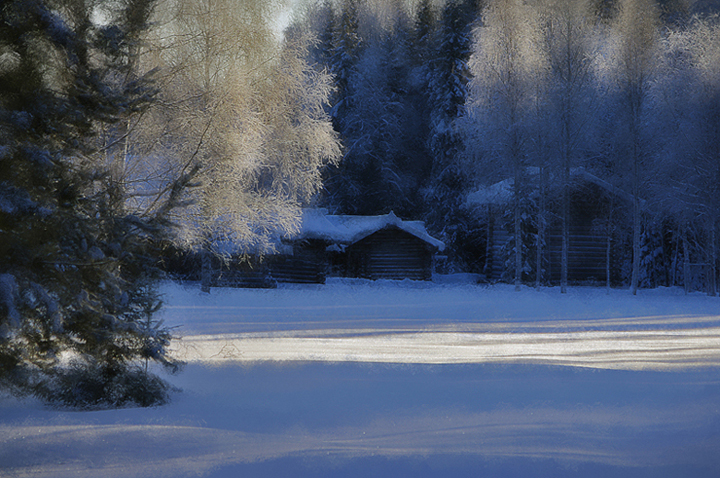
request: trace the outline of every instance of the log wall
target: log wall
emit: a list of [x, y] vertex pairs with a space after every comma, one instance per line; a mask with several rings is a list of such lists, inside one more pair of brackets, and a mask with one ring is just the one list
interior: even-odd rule
[[372, 279], [399, 279], [432, 280], [432, 260], [434, 253], [433, 248], [424, 241], [406, 232], [396, 228], [385, 228], [347, 247], [348, 275], [353, 276]]

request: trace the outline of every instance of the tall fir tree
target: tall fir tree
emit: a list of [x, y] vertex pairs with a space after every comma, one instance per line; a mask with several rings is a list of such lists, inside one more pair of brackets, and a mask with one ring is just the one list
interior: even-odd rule
[[[111, 150], [117, 143], [103, 140], [101, 130], [122, 135], [122, 119], [146, 107], [154, 92], [147, 78], [132, 77], [132, 57], [153, 5], [153, 0], [90, 2], [67, 0], [8, 0], [0, 9], [0, 238], [0, 383], [15, 390], [34, 393], [54, 402], [82, 406], [136, 404], [149, 405], [166, 399], [167, 386], [146, 370], [147, 360], [176, 366], [166, 353], [170, 333], [152, 318], [161, 303], [154, 287], [157, 278], [152, 251], [157, 236], [168, 225], [160, 215], [142, 217], [126, 212], [122, 186], [114, 180]], [[107, 21], [96, 23], [99, 14]]]
[[331, 66], [336, 79], [337, 93], [332, 113], [334, 126], [344, 143], [343, 159], [338, 168], [331, 168], [327, 176], [328, 205], [344, 213], [359, 214], [382, 214], [392, 210], [405, 217], [416, 215], [419, 186], [424, 172], [422, 164], [418, 164], [416, 151], [422, 151], [422, 140], [418, 140], [423, 127], [418, 124], [419, 89], [412, 82], [413, 59], [409, 21], [401, 11], [393, 10], [391, 21], [385, 21], [380, 12], [369, 9], [366, 4], [360, 12], [357, 2], [347, 1], [339, 5], [340, 10], [336, 13], [337, 23]]
[[344, 0], [338, 4], [331, 18], [330, 34], [325, 34], [326, 42], [329, 36], [331, 43], [322, 50], [327, 52], [322, 58], [327, 58], [329, 71], [334, 75], [336, 90], [331, 101], [330, 113], [334, 130], [337, 132], [343, 144], [343, 157], [338, 166], [328, 168], [325, 173], [326, 202], [344, 212], [353, 200], [355, 190], [354, 185], [350, 182], [347, 159], [349, 146], [347, 139], [347, 132], [350, 128], [347, 117], [353, 109], [355, 92], [352, 80], [356, 75], [356, 69], [363, 46], [359, 30], [359, 13], [357, 0]]
[[472, 258], [462, 252], [462, 243], [473, 242], [470, 232], [466, 227], [468, 221], [462, 215], [463, 211], [461, 207], [463, 196], [469, 186], [467, 171], [463, 168], [460, 156], [463, 151], [463, 139], [457, 132], [455, 122], [462, 112], [468, 93], [468, 85], [471, 75], [468, 65], [468, 61], [472, 52], [472, 32], [481, 11], [480, 3], [475, 0], [449, 0], [442, 9], [438, 27], [435, 31], [434, 47], [428, 66], [427, 76], [429, 115], [428, 151], [432, 162], [432, 171], [426, 201], [434, 206], [428, 212], [427, 221], [430, 228], [442, 237], [450, 246], [448, 250], [454, 262], [473, 262]]

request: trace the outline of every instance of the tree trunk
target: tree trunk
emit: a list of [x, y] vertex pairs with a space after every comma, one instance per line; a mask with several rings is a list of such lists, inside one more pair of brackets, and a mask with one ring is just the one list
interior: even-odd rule
[[671, 239], [671, 246], [673, 251], [671, 261], [671, 267], [670, 282], [671, 286], [677, 286], [677, 273], [679, 253], [680, 241], [678, 234], [679, 233], [678, 228], [673, 228], [673, 235]]
[[613, 227], [612, 225], [614, 208], [614, 197], [615, 196], [611, 195], [610, 203], [610, 207], [608, 212], [608, 216], [606, 228], [607, 241], [606, 248], [606, 292], [609, 296], [611, 287], [611, 247]]
[[632, 294], [636, 296], [639, 282], [640, 249], [640, 238], [641, 234], [640, 219], [640, 212], [639, 199], [637, 195], [635, 195], [633, 203], [633, 263], [632, 267], [631, 290]]
[[562, 211], [562, 235], [561, 258], [561, 293], [566, 293], [568, 284], [568, 269], [569, 237], [569, 205], [570, 201], [569, 192], [569, 163], [566, 158], [565, 164], [563, 168], [563, 188]]
[[670, 287], [670, 269], [668, 266], [670, 259], [668, 256], [668, 246], [665, 239], [665, 228], [661, 223], [661, 240], [662, 254], [662, 258], [664, 273], [664, 281], [665, 287]]
[[492, 279], [493, 269], [493, 244], [494, 224], [494, 220], [492, 214], [492, 205], [488, 204], [487, 207], [487, 235], [486, 240], [485, 263], [483, 271], [487, 280]]
[[538, 216], [538, 221], [536, 247], [536, 288], [540, 288], [542, 284], [543, 276], [542, 268], [543, 264], [543, 245], [545, 237], [545, 190], [546, 172], [545, 168], [541, 168], [540, 200], [540, 204]]
[[201, 252], [201, 291], [209, 294], [212, 280], [212, 259], [210, 251], [207, 250], [207, 248], [203, 248]]
[[[511, 145], [511, 157], [513, 158], [514, 170], [514, 223], [515, 245], [515, 277], [514, 282], [516, 291], [521, 291], [522, 271], [522, 247], [523, 243], [522, 236], [522, 226], [521, 221], [522, 217], [521, 204], [521, 196], [524, 192], [523, 187], [524, 186], [523, 167], [520, 149], [520, 139], [515, 131], [512, 136]], [[515, 115], [513, 112], [512, 116], [513, 120], [512, 124], [515, 124]]]
[[609, 234], [607, 235], [606, 252], [606, 294], [609, 295], [611, 287], [610, 271], [611, 255], [611, 235]]
[[640, 208], [640, 156], [641, 152], [640, 137], [640, 113], [642, 108], [643, 86], [641, 80], [633, 80], [637, 82], [630, 85], [630, 94], [629, 101], [631, 114], [630, 121], [630, 131], [632, 154], [631, 158], [632, 178], [633, 214], [633, 255], [631, 285], [631, 293], [636, 296], [639, 283], [639, 279], [641, 227], [640, 220], [641, 213]]
[[716, 283], [716, 271], [717, 253], [716, 244], [715, 221], [711, 219], [710, 222], [709, 239], [710, 245], [709, 243], [708, 274], [708, 295], [715, 297], [717, 292]]
[[684, 258], [684, 275], [683, 279], [685, 292], [686, 296], [689, 292], [690, 284], [690, 257], [689, 242], [687, 236], [687, 225], [684, 225], [682, 234]]
[[522, 243], [521, 220], [521, 213], [520, 208], [519, 193], [516, 187], [515, 196], [514, 232], [515, 236], [515, 275], [514, 282], [516, 291], [521, 291], [522, 260]]

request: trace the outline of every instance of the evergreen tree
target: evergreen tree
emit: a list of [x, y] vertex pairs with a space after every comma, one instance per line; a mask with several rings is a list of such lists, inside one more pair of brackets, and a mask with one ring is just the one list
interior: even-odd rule
[[359, 29], [359, 9], [357, 0], [346, 0], [340, 5], [340, 9], [333, 33], [333, 42], [330, 69], [335, 76], [337, 88], [337, 94], [332, 113], [333, 122], [337, 131], [342, 131], [344, 127], [344, 117], [346, 113], [353, 105], [351, 78], [356, 70], [356, 65], [363, 47]]
[[[343, 144], [343, 156], [338, 166], [328, 168], [325, 173], [325, 186], [327, 193], [326, 201], [335, 207], [339, 207], [344, 212], [357, 196], [357, 192], [350, 178], [349, 167], [347, 159], [351, 145], [347, 138], [350, 127], [347, 117], [353, 108], [355, 90], [351, 79], [356, 77], [356, 66], [359, 59], [361, 50], [364, 46], [361, 41], [359, 29], [359, 12], [356, 0], [346, 0], [339, 3], [332, 17], [332, 34], [324, 37], [331, 36], [331, 43], [323, 49], [329, 51], [329, 55], [327, 67], [334, 77], [336, 90], [331, 100], [331, 108], [330, 112], [333, 126]], [[346, 197], [352, 198], [347, 201]]]
[[340, 167], [342, 188], [336, 192], [336, 200], [345, 213], [370, 214], [387, 213], [391, 209], [400, 214], [397, 207], [403, 203], [405, 193], [396, 164], [398, 138], [402, 137], [402, 115], [403, 105], [397, 90], [398, 85], [391, 82], [394, 67], [391, 46], [393, 41], [389, 38], [382, 42], [378, 41], [366, 46], [357, 64], [357, 71], [351, 77], [353, 95], [352, 104], [345, 112], [341, 133], [346, 145], [345, 154]]
[[416, 63], [424, 66], [431, 60], [434, 53], [433, 49], [434, 41], [437, 25], [437, 13], [431, 0], [420, 0], [418, 4], [413, 31], [413, 49], [417, 58]]
[[420, 184], [426, 173], [423, 162], [422, 120], [417, 111], [421, 108], [420, 89], [412, 80], [413, 60], [409, 21], [401, 10], [394, 10], [390, 19], [383, 18], [383, 12], [366, 9], [360, 12], [355, 2], [349, 1], [340, 5], [332, 66], [338, 89], [335, 104], [332, 110], [334, 125], [344, 144], [344, 155], [338, 169], [330, 169], [326, 183], [329, 204], [344, 213], [361, 214], [378, 214], [392, 211], [405, 217], [417, 215]]
[[[109, 153], [118, 143], [105, 141], [100, 132], [114, 130], [121, 136], [123, 118], [146, 107], [154, 92], [147, 78], [134, 78], [132, 57], [153, 5], [151, 0], [88, 2], [68, 0], [7, 0], [0, 9], [0, 219], [0, 383], [17, 390], [34, 393], [52, 401], [81, 406], [136, 404], [149, 405], [166, 399], [167, 387], [143, 366], [148, 360], [176, 366], [166, 355], [169, 331], [152, 319], [160, 304], [154, 285], [157, 278], [153, 257], [153, 243], [168, 224], [160, 213], [144, 217], [127, 212], [123, 187], [115, 181]], [[170, 194], [163, 212], [171, 209], [175, 196]], [[100, 24], [93, 20], [99, 13], [106, 21]]]
[[427, 72], [427, 93], [430, 112], [429, 121], [428, 149], [432, 163], [432, 171], [428, 192], [427, 203], [434, 204], [427, 217], [429, 227], [441, 235], [448, 244], [452, 262], [461, 262], [461, 243], [468, 240], [467, 218], [462, 217], [461, 204], [469, 186], [468, 174], [463, 167], [460, 158], [464, 146], [455, 124], [464, 107], [468, 92], [468, 82], [471, 76], [468, 63], [472, 50], [472, 30], [480, 13], [480, 8], [475, 0], [449, 0], [443, 7]]

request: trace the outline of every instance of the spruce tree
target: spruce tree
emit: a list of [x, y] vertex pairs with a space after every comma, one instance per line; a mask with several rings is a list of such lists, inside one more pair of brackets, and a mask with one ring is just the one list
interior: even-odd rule
[[345, 145], [343, 158], [338, 168], [329, 171], [326, 186], [330, 205], [345, 213], [362, 214], [378, 214], [393, 211], [405, 217], [415, 207], [415, 197], [408, 184], [414, 183], [415, 162], [409, 151], [414, 146], [408, 123], [415, 120], [409, 100], [408, 79], [410, 68], [408, 57], [409, 42], [406, 22], [400, 12], [391, 26], [384, 26], [371, 10], [359, 10], [360, 5], [354, 0], [348, 0], [339, 6], [331, 67], [336, 79], [337, 92], [332, 113], [334, 127]]
[[[0, 383], [19, 392], [33, 393], [51, 401], [74, 406], [117, 406], [132, 402], [146, 406], [166, 399], [167, 385], [147, 372], [147, 361], [176, 365], [165, 355], [170, 333], [152, 318], [160, 303], [154, 287], [157, 277], [152, 246], [168, 224], [158, 215], [142, 217], [126, 212], [123, 186], [112, 175], [118, 142], [107, 137], [123, 137], [123, 120], [143, 110], [152, 99], [153, 91], [149, 79], [133, 77], [133, 56], [154, 0], [121, 0], [102, 2], [75, 0], [6, 0], [0, 10]], [[176, 194], [171, 194], [164, 211], [171, 209]]]
[[475, 243], [478, 238], [465, 226], [469, 223], [461, 207], [468, 185], [468, 176], [461, 163], [460, 156], [464, 148], [462, 139], [456, 130], [455, 120], [461, 115], [468, 93], [468, 82], [471, 76], [468, 63], [472, 50], [472, 30], [480, 13], [480, 8], [475, 0], [449, 0], [443, 7], [439, 24], [434, 36], [434, 46], [427, 74], [429, 114], [429, 132], [427, 144], [432, 163], [432, 170], [427, 202], [434, 205], [427, 217], [428, 226], [439, 235], [450, 245], [449, 252], [454, 262], [473, 262], [473, 258], [463, 253], [462, 244], [469, 243], [471, 248], [478, 250]]

